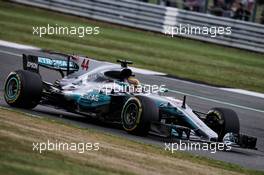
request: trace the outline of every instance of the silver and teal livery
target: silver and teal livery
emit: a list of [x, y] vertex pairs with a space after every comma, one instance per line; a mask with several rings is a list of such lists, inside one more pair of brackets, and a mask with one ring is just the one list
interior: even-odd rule
[[[7, 103], [12, 106], [26, 108], [32, 108], [38, 105], [46, 105], [51, 106], [82, 115], [95, 118], [103, 122], [112, 122], [119, 123], [128, 133], [140, 135], [154, 134], [162, 137], [191, 140], [206, 142], [224, 142], [229, 145], [250, 148], [255, 148], [256, 144], [256, 138], [240, 134], [240, 128], [238, 116], [233, 110], [224, 108], [214, 108], [205, 113], [194, 110], [187, 105], [185, 95], [182, 100], [167, 96], [164, 90], [157, 93], [133, 90], [129, 90], [131, 86], [139, 86], [128, 82], [129, 78], [135, 76], [131, 68], [127, 66], [133, 62], [122, 60], [118, 61], [121, 65], [97, 61], [93, 59], [86, 57], [56, 53], [49, 53], [41, 56], [27, 55], [23, 55], [23, 70], [12, 72], [7, 78], [5, 86], [5, 98]], [[39, 74], [39, 67], [43, 67], [60, 72], [62, 78], [53, 83], [47, 82], [42, 80]]]

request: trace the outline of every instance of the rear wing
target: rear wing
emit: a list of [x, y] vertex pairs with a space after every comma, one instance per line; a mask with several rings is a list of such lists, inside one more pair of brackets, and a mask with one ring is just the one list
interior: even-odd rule
[[74, 72], [79, 70], [79, 65], [75, 62], [70, 60], [73, 58], [71, 56], [67, 56], [67, 59], [60, 59], [44, 57], [40, 56], [28, 55], [23, 54], [23, 69], [26, 70], [37, 73], [39, 73], [39, 66], [43, 67], [57, 71], [59, 71], [62, 76], [63, 77], [64, 77], [64, 73], [65, 71], [67, 76], [68, 75]]

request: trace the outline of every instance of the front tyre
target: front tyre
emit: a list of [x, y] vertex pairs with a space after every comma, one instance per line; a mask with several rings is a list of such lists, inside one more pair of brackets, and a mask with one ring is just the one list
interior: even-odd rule
[[121, 114], [121, 120], [123, 127], [127, 132], [131, 134], [143, 136], [147, 135], [150, 129], [151, 123], [151, 122], [156, 121], [158, 121], [159, 117], [158, 115], [159, 113], [158, 107], [156, 105], [154, 101], [146, 96], [142, 96], [138, 96], [129, 98], [124, 105]]
[[132, 97], [128, 99], [124, 105], [121, 114], [121, 119], [123, 128], [128, 132], [132, 134], [138, 134], [142, 133], [142, 134], [146, 132], [147, 128], [146, 129], [144, 125], [143, 127], [142, 118], [142, 106], [141, 102], [136, 98]]
[[41, 97], [42, 89], [42, 82], [41, 78], [39, 74], [24, 70], [17, 70], [19, 71], [12, 72], [9, 74], [6, 80], [4, 88], [4, 98], [8, 105], [15, 107], [30, 109], [35, 107], [38, 104]]
[[225, 108], [212, 108], [207, 114], [205, 119], [204, 121], [207, 126], [208, 126], [218, 134], [218, 141], [222, 141], [226, 133], [230, 133], [239, 134], [240, 130], [240, 126], [239, 119], [235, 111]]

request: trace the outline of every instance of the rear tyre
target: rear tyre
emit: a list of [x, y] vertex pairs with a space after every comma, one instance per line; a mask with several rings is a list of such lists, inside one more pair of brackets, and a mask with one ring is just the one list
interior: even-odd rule
[[4, 96], [5, 100], [10, 106], [29, 109], [33, 108], [38, 105], [39, 102], [41, 97], [42, 89], [42, 82], [41, 78], [39, 74], [24, 70], [17, 70], [19, 71], [12, 72], [9, 74], [7, 78], [5, 83]]
[[204, 122], [207, 125], [218, 134], [218, 141], [222, 141], [226, 133], [230, 133], [231, 132], [235, 134], [239, 134], [240, 130], [240, 128], [239, 119], [235, 111], [225, 108], [212, 108], [207, 114]]
[[147, 98], [142, 96], [143, 97], [137, 96], [139, 97], [132, 97], [127, 100], [123, 107], [121, 114], [121, 119], [123, 128], [129, 133], [131, 134], [143, 136], [147, 135], [149, 130], [150, 130], [150, 126], [151, 122], [158, 118], [158, 110], [153, 101]]

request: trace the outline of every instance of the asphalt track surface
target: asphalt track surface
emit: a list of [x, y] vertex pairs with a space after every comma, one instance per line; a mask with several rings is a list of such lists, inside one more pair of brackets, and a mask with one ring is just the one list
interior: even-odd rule
[[[213, 107], [223, 107], [230, 108], [236, 111], [240, 120], [241, 132], [258, 138], [258, 142], [257, 144], [258, 150], [238, 149], [233, 149], [229, 152], [218, 151], [214, 154], [209, 151], [191, 151], [191, 153], [206, 156], [215, 159], [238, 164], [244, 167], [253, 169], [264, 170], [264, 98], [261, 98], [222, 90], [218, 88], [166, 77], [145, 75], [137, 74], [138, 79], [143, 83], [160, 85], [164, 84], [167, 88], [175, 90], [174, 93], [169, 93], [167, 94], [181, 99], [185, 93], [187, 96], [187, 104], [196, 110], [206, 112]], [[92, 120], [85, 118], [81, 116], [61, 111], [51, 108], [39, 105], [34, 110], [21, 110], [28, 113], [35, 114], [58, 120], [85, 128], [92, 128], [102, 132], [105, 132], [138, 141], [159, 146], [162, 150], [165, 148], [164, 143], [160, 138], [153, 136], [141, 137], [129, 135], [118, 126], [109, 124], [102, 124]], [[22, 50], [0, 46], [0, 106], [8, 107], [3, 98], [3, 89], [5, 78], [11, 71], [21, 69], [22, 67], [22, 53], [42, 55], [44, 54], [37, 51]], [[53, 82], [60, 77], [58, 73], [48, 70], [42, 70], [41, 72], [43, 79]]]

